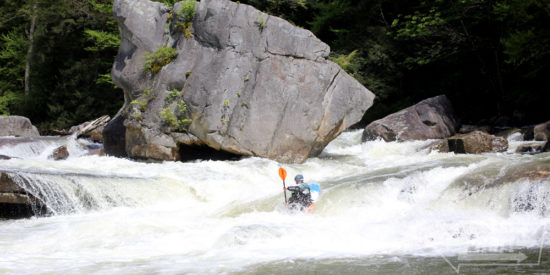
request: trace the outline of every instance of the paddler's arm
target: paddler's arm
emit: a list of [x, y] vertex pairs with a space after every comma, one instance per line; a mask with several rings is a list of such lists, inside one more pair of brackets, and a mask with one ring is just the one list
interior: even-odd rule
[[293, 191], [300, 191], [300, 190], [299, 186], [290, 186], [286, 188], [287, 190], [295, 192]]

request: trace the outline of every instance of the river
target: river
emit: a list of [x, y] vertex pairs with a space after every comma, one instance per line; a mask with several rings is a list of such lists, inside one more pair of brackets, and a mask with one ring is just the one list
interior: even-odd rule
[[86, 156], [71, 138], [66, 139], [71, 155], [66, 161], [47, 160], [47, 147], [55, 148], [60, 142], [47, 142], [34, 149], [27, 146], [0, 148], [0, 155], [19, 155], [21, 159], [0, 160], [0, 168], [48, 205], [52, 216], [0, 221], [0, 274], [336, 274], [550, 274], [550, 180], [524, 177], [513, 179], [514, 172], [523, 167], [550, 164], [550, 153], [527, 155], [511, 153], [521, 142], [512, 140], [509, 152], [472, 155], [432, 152], [428, 148], [431, 141], [397, 142], [374, 141], [361, 143], [361, 130], [344, 133], [330, 144], [319, 157], [310, 159], [303, 164], [282, 165], [288, 172], [288, 185], [296, 173], [304, 174], [306, 182], [317, 182], [321, 187], [321, 196], [312, 213], [295, 213], [285, 210], [282, 182], [278, 175], [279, 163], [261, 158], [247, 158], [237, 161], [211, 161], [147, 163], [111, 157]]

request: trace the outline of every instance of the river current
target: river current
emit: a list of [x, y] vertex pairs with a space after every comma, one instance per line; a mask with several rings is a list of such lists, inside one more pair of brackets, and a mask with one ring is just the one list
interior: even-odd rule
[[[516, 171], [550, 163], [550, 153], [532, 155], [511, 153], [522, 142], [511, 140], [509, 152], [472, 155], [431, 152], [428, 146], [434, 141], [396, 142], [373, 141], [361, 143], [361, 130], [344, 133], [330, 144], [319, 157], [310, 159], [302, 164], [287, 165], [260, 158], [247, 158], [237, 161], [211, 161], [146, 163], [111, 157], [85, 156], [74, 140], [68, 138], [60, 142], [67, 144], [71, 155], [67, 160], [57, 161], [48, 160], [47, 155], [60, 143], [46, 141], [37, 148], [22, 145], [0, 148], [0, 154], [21, 157], [0, 161], [0, 169], [46, 204], [53, 215], [26, 219], [0, 221], [0, 274], [516, 274], [550, 274], [550, 180], [533, 177], [514, 177]], [[284, 208], [283, 185], [277, 173], [280, 166], [288, 171], [287, 186], [296, 173], [304, 174], [306, 182], [317, 182], [321, 188], [321, 195], [312, 213], [293, 213]]]

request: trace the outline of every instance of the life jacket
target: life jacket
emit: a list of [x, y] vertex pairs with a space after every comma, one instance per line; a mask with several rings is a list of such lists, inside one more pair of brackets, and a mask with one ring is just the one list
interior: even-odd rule
[[306, 183], [301, 183], [300, 185], [292, 186], [287, 187], [287, 190], [291, 191], [291, 196], [288, 202], [290, 208], [293, 209], [297, 209], [302, 210], [306, 209], [310, 207], [312, 203], [310, 188], [308, 184]]

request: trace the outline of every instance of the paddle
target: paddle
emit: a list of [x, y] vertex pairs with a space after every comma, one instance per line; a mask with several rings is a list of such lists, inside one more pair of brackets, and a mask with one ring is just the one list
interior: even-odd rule
[[287, 175], [287, 171], [283, 168], [279, 168], [279, 175], [280, 177], [283, 181], [283, 185], [284, 189], [283, 189], [285, 201], [285, 204], [287, 204], [286, 189], [285, 180]]

